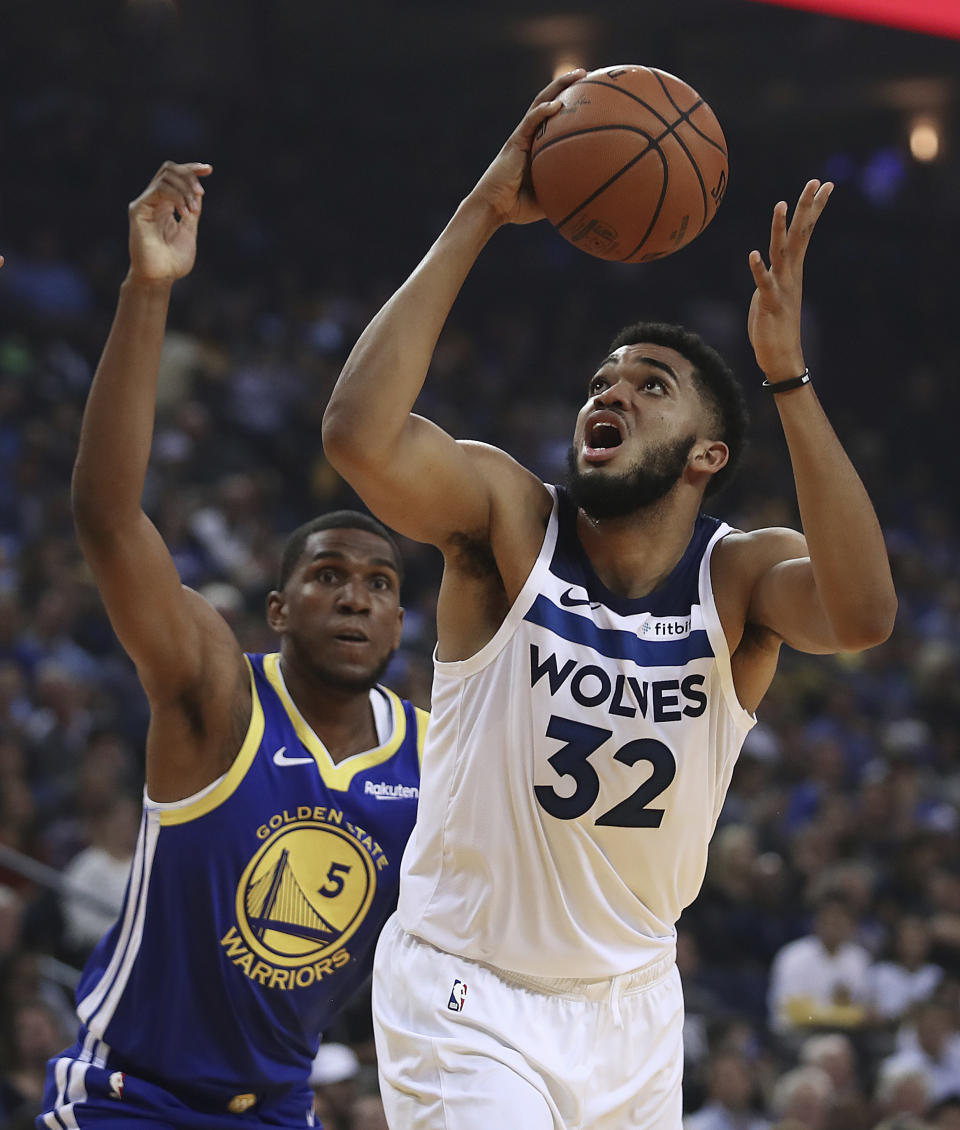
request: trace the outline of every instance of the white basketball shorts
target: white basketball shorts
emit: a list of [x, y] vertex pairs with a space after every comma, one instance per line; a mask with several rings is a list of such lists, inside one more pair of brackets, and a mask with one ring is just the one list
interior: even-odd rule
[[512, 975], [441, 951], [402, 931], [393, 915], [384, 928], [377, 947], [373, 984], [373, 1009], [382, 1094], [390, 1130], [680, 1130], [683, 1006], [679, 975], [672, 957], [609, 981], [543, 980]]

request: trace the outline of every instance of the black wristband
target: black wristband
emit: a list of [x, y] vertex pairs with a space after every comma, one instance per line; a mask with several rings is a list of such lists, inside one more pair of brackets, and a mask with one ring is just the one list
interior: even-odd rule
[[765, 379], [762, 383], [762, 387], [776, 394], [794, 389], [810, 383], [811, 379], [810, 375], [809, 368], [805, 368], [804, 372], [800, 376], [780, 381], [772, 382]]

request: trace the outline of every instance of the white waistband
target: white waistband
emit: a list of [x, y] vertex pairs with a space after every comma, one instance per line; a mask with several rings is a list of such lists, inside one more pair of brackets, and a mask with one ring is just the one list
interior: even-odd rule
[[662, 980], [675, 966], [675, 956], [672, 952], [644, 966], [615, 976], [596, 979], [558, 978], [542, 978], [506, 970], [488, 963], [450, 953], [435, 946], [421, 937], [403, 930], [398, 923], [397, 928], [402, 936], [417, 944], [487, 970], [505, 982], [543, 994], [589, 1000], [601, 1000], [622, 997], [631, 993], [643, 990]]
[[643, 967], [610, 978], [594, 979], [559, 978], [540, 978], [511, 972], [488, 966], [502, 980], [531, 990], [547, 994], [591, 1000], [609, 999], [614, 993], [618, 998], [645, 989], [662, 980], [676, 964], [673, 955], [668, 955]]

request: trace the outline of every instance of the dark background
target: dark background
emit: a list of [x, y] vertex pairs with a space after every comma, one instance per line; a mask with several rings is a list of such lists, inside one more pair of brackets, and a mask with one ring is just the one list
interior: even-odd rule
[[[881, 959], [907, 912], [920, 914], [951, 989], [952, 1029], [960, 1049], [960, 844], [960, 569], [956, 257], [960, 244], [959, 42], [737, 0], [570, 4], [183, 0], [121, 4], [4, 0], [0, 9], [0, 352], [0, 843], [60, 869], [93, 844], [116, 796], [140, 797], [146, 706], [128, 659], [119, 651], [74, 541], [67, 491], [84, 400], [126, 267], [126, 208], [164, 159], [211, 161], [196, 269], [175, 288], [146, 502], [185, 580], [217, 603], [249, 650], [273, 649], [262, 615], [283, 537], [316, 512], [358, 501], [322, 459], [319, 420], [345, 356], [370, 317], [411, 270], [561, 59], [572, 65], [650, 64], [685, 78], [713, 106], [731, 153], [729, 189], [715, 221], [686, 250], [646, 267], [602, 263], [572, 248], [545, 223], [497, 233], [470, 276], [441, 340], [419, 408], [458, 436], [493, 441], [551, 481], [560, 474], [586, 378], [621, 325], [643, 318], [685, 322], [725, 353], [743, 378], [755, 425], [740, 477], [717, 501], [716, 512], [739, 527], [799, 523], [785, 444], [746, 338], [750, 249], [766, 247], [773, 204], [794, 199], [810, 176], [838, 184], [814, 237], [806, 266], [804, 348], [818, 392], [877, 505], [893, 563], [901, 607], [892, 640], [861, 657], [805, 657], [788, 652], [734, 778], [703, 895], [681, 921], [689, 1014], [703, 1019], [702, 1044], [689, 1055], [688, 1107], [702, 1102], [721, 1028], [742, 1022], [737, 1050], [763, 1085], [756, 1107], [772, 1116], [774, 1081], [797, 1057], [768, 1030], [765, 997], [770, 962], [783, 945], [810, 930], [810, 910], [825, 890], [842, 889], [855, 912], [858, 939]], [[28, 1058], [14, 1030], [18, 1009], [42, 995], [69, 1030], [69, 1004], [46, 958], [80, 964], [88, 951], [65, 936], [60, 905], [38, 884], [0, 867], [0, 882], [20, 900], [12, 932], [0, 930], [0, 1066]], [[427, 706], [438, 561], [434, 550], [405, 541], [407, 632], [387, 682]], [[856, 1046], [861, 1105], [807, 1130], [866, 1130], [885, 1113], [874, 1092], [896, 1036], [890, 1025], [869, 1031]], [[927, 165], [909, 155], [909, 128], [918, 115], [938, 122], [941, 156]], [[359, 1013], [336, 1035], [361, 1045], [369, 1031]], [[0, 1069], [0, 1122], [12, 1111]]]

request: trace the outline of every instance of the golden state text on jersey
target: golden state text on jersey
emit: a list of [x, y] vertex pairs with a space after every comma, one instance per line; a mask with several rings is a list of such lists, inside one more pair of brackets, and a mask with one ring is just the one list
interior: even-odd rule
[[428, 716], [383, 687], [369, 692], [383, 744], [336, 764], [295, 707], [283, 682], [278, 655], [248, 656], [253, 692], [253, 713], [246, 738], [231, 770], [200, 793], [179, 803], [158, 804], [147, 798], [122, 916], [90, 958], [77, 992], [81, 1032], [77, 1047], [66, 1055], [162, 1083], [175, 1092], [200, 1095], [213, 1103], [247, 1092], [261, 1099], [305, 1082], [322, 1031], [369, 973], [376, 937], [396, 903], [401, 857], [417, 813], [420, 754]]

